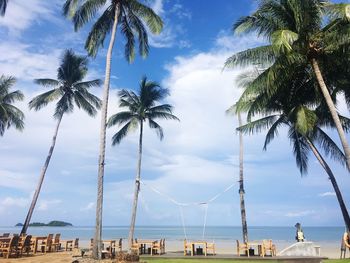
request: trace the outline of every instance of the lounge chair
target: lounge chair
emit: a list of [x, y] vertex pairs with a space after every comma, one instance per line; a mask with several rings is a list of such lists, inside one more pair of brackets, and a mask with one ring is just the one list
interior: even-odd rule
[[17, 248], [18, 248], [19, 237], [18, 235], [14, 235], [13, 237], [8, 239], [8, 240], [1, 242], [0, 251], [3, 257], [9, 258], [12, 254], [18, 256], [18, 252]]
[[25, 253], [26, 253], [28, 257], [29, 254], [32, 250], [32, 246], [31, 241], [32, 235], [24, 235], [26, 236], [21, 236], [21, 237], [18, 244], [17, 250], [20, 256], [24, 255], [22, 254]]
[[237, 255], [239, 256], [241, 255], [241, 251], [245, 252], [245, 253], [249, 258], [249, 247], [248, 243], [240, 243], [239, 240], [236, 240], [237, 250]]
[[49, 234], [45, 240], [44, 239], [40, 245], [39, 244], [40, 249], [43, 253], [50, 252], [51, 252], [52, 248], [53, 236], [53, 234]]
[[270, 252], [268, 253], [272, 256], [276, 256], [276, 247], [273, 243], [271, 239], [267, 240], [263, 240], [262, 244], [261, 255], [263, 258], [267, 253], [265, 252]]

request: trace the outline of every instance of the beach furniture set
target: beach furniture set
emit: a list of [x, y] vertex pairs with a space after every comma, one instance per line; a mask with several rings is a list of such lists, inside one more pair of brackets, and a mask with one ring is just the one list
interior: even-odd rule
[[132, 241], [131, 252], [132, 252], [138, 255], [148, 254], [151, 255], [161, 255], [165, 253], [165, 239], [155, 240], [138, 240], [136, 239]]
[[[118, 239], [120, 240], [102, 240], [102, 257], [105, 258], [115, 258], [116, 252], [122, 252], [122, 238]], [[90, 250], [92, 250], [93, 246], [94, 240], [92, 237], [90, 240]]]
[[189, 241], [185, 239], [184, 242], [184, 256], [189, 255], [190, 253], [191, 256], [198, 255], [202, 255], [206, 256], [211, 252], [212, 255], [215, 255], [215, 246], [214, 242], [200, 241]]
[[74, 248], [79, 248], [79, 239], [77, 238], [74, 240], [60, 240], [61, 234], [55, 234], [57, 235], [50, 234], [47, 236], [43, 236], [21, 235], [15, 234], [11, 235], [8, 233], [4, 233], [0, 238], [0, 256], [7, 258], [12, 257], [20, 257], [24, 255], [35, 254], [39, 252], [43, 253], [52, 252], [56, 252], [64, 250], [66, 251], [71, 250]]
[[259, 241], [254, 241], [243, 243], [239, 242], [239, 240], [236, 240], [237, 254], [239, 256], [241, 256], [243, 251], [243, 255], [250, 256], [254, 256], [256, 250], [258, 256], [265, 257], [266, 255], [275, 256], [276, 256], [276, 247], [273, 243], [271, 239]]

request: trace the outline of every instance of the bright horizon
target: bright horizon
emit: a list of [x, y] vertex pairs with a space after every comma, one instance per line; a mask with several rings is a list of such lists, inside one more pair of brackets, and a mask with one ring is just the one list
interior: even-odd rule
[[[160, 142], [153, 130], [145, 128], [144, 147], [141, 176], [145, 183], [182, 203], [205, 202], [234, 183], [233, 188], [224, 193], [208, 207], [207, 225], [239, 227], [241, 222], [238, 189], [238, 135], [235, 130], [237, 123], [236, 117], [225, 115], [225, 111], [236, 101], [241, 92], [235, 85], [235, 78], [243, 69], [228, 70], [222, 71], [224, 61], [235, 52], [266, 43], [254, 35], [232, 36], [231, 26], [240, 16], [250, 14], [255, 8], [254, 1], [237, 1], [219, 0], [215, 7], [201, 4], [203, 0], [150, 0], [151, 7], [164, 19], [165, 25], [162, 36], [150, 37], [150, 53], [147, 59], [136, 58], [135, 63], [128, 65], [123, 56], [122, 39], [119, 33], [112, 63], [111, 87], [108, 117], [118, 111], [117, 91], [121, 89], [135, 89], [143, 75], [169, 89], [171, 94], [166, 101], [174, 106], [174, 113], [182, 121], [160, 121], [164, 131], [164, 140]], [[25, 96], [25, 101], [17, 105], [26, 115], [24, 132], [7, 129], [0, 145], [0, 226], [11, 226], [24, 221], [41, 168], [48, 152], [55, 125], [53, 118], [54, 103], [37, 112], [27, 110], [28, 101], [46, 89], [32, 83], [34, 78], [55, 78], [59, 60], [64, 49], [71, 48], [79, 54], [85, 55], [84, 42], [90, 27], [84, 27], [82, 31], [75, 33], [71, 22], [60, 16], [61, 1], [22, 0], [11, 0], [5, 17], [0, 17], [0, 74], [15, 76], [19, 80], [14, 88], [22, 90]], [[292, 226], [298, 221], [304, 226], [344, 226], [339, 206], [331, 184], [313, 156], [309, 154], [309, 174], [305, 177], [300, 176], [284, 129], [266, 150], [262, 151], [265, 132], [251, 136], [244, 136], [244, 164], [245, 196], [248, 226]], [[95, 211], [100, 114], [92, 119], [76, 108], [74, 113], [64, 116], [51, 162], [31, 222], [67, 221], [76, 226], [95, 226]], [[128, 226], [130, 220], [132, 196], [136, 169], [138, 136], [137, 132], [126, 138], [119, 146], [111, 147], [111, 139], [116, 129], [107, 129], [107, 140], [103, 226]], [[137, 215], [136, 226], [159, 226], [165, 223], [181, 226], [179, 208], [142, 185]], [[336, 177], [346, 205], [350, 208], [350, 193], [346, 190], [350, 184], [350, 176], [344, 167], [328, 159]], [[104, 77], [105, 49], [101, 49], [95, 60], [90, 59], [88, 80]], [[200, 206], [187, 206], [184, 210], [186, 225], [202, 225], [204, 209]], [[342, 101], [338, 106], [341, 113], [350, 116]], [[339, 144], [338, 135], [330, 130], [329, 135]], [[101, 96], [101, 88], [93, 90], [96, 95]]]

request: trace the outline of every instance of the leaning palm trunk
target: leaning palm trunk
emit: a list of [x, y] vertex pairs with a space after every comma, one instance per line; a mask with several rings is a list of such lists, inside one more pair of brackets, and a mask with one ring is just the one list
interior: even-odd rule
[[345, 224], [347, 229], [350, 229], [350, 218], [340, 190], [337, 183], [334, 175], [332, 171], [317, 149], [312, 142], [308, 139], [307, 138], [307, 142], [315, 156], [321, 165], [327, 173], [332, 184], [338, 200], [339, 206], [340, 206], [344, 221]]
[[102, 108], [100, 135], [100, 146], [98, 174], [98, 187], [97, 192], [96, 215], [96, 220], [95, 233], [93, 245], [93, 257], [96, 259], [101, 259], [102, 255], [101, 253], [102, 247], [102, 217], [103, 195], [104, 168], [105, 162], [106, 129], [107, 113], [110, 82], [111, 63], [113, 48], [115, 40], [118, 21], [119, 9], [119, 5], [117, 5], [115, 10], [114, 21], [109, 45], [106, 58], [106, 64], [104, 86]]
[[133, 203], [132, 210], [131, 222], [129, 231], [129, 235], [128, 239], [129, 249], [131, 248], [133, 240], [136, 219], [138, 196], [140, 189], [140, 181], [141, 167], [142, 149], [142, 145], [143, 127], [143, 123], [144, 122], [140, 121], [140, 128], [139, 147], [139, 151], [137, 167], [137, 172], [135, 182], [135, 186]]
[[[239, 191], [240, 199], [240, 203], [241, 215], [242, 225], [243, 241], [244, 243], [248, 242], [248, 232], [247, 227], [246, 214], [244, 197], [245, 191], [244, 192], [243, 172], [243, 136], [242, 131], [239, 131], [239, 138], [240, 148], [239, 163], [240, 177], [239, 181], [240, 185]], [[242, 126], [242, 122], [240, 113], [238, 113], [239, 128], [240, 127]]]
[[35, 207], [44, 179], [51, 158], [56, 142], [56, 140], [59, 128], [63, 115], [61, 115], [58, 119], [54, 135], [52, 139], [52, 143], [47, 157], [43, 167], [41, 173], [38, 184], [33, 197], [30, 207], [28, 212], [23, 226], [21, 232], [21, 234], [26, 234]]
[[314, 57], [311, 61], [313, 69], [315, 73], [318, 82], [322, 93], [324, 97], [330, 112], [335, 125], [338, 132], [341, 143], [344, 150], [344, 152], [348, 169], [350, 169], [350, 150], [349, 145], [348, 143], [338, 115], [334, 104], [328, 90], [319, 67], [317, 60]]

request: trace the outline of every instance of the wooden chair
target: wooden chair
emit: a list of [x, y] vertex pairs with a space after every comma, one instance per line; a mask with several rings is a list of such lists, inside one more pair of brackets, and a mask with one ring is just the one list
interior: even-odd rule
[[265, 252], [269, 252], [271, 256], [276, 256], [276, 247], [273, 243], [271, 239], [269, 240], [263, 240], [262, 245], [261, 254], [260, 254], [263, 258], [267, 253]]
[[44, 240], [42, 242], [39, 246], [41, 251], [44, 253], [49, 252], [51, 252], [52, 248], [53, 238], [53, 234], [49, 234], [47, 238]]
[[206, 245], [207, 253], [209, 252], [207, 251], [212, 251], [212, 254], [215, 255], [216, 254], [215, 251], [215, 243], [214, 242], [210, 243], [208, 241]]
[[117, 247], [116, 247], [119, 252], [122, 252], [122, 238], [120, 238], [118, 243]]
[[79, 238], [75, 238], [74, 243], [74, 247], [75, 249], [79, 249]]
[[239, 240], [236, 240], [237, 250], [237, 255], [239, 256], [241, 255], [241, 251], [245, 252], [248, 257], [249, 257], [249, 244], [247, 243], [240, 243]]
[[165, 238], [163, 238], [163, 242], [162, 243], [161, 248], [160, 251], [161, 249], [161, 254], [165, 254]]
[[55, 252], [59, 251], [61, 246], [60, 245], [60, 238], [61, 234], [56, 234], [54, 239], [51, 245], [54, 252], [55, 250]]
[[163, 244], [163, 240], [162, 238], [159, 242], [157, 241], [153, 243], [152, 248], [153, 251], [152, 252], [153, 255], [161, 255], [162, 253], [161, 249]]
[[192, 257], [193, 255], [193, 248], [192, 243], [188, 242], [187, 241], [185, 238], [184, 243], [184, 256], [188, 255], [187, 254], [188, 249], [189, 250]]
[[26, 253], [28, 257], [29, 254], [32, 250], [32, 242], [31, 244], [32, 235], [25, 235], [27, 236], [22, 236], [19, 241], [18, 245], [17, 250], [20, 256], [24, 255], [22, 254], [25, 253]]
[[15, 235], [7, 241], [3, 241], [0, 247], [0, 252], [3, 256], [4, 257], [8, 258], [13, 254], [17, 256], [18, 256], [18, 250], [19, 236], [17, 235]]
[[131, 252], [136, 253], [138, 255], [140, 255], [140, 247], [141, 249], [139, 242], [138, 244], [137, 239], [133, 240], [132, 242], [131, 249], [130, 247]]

